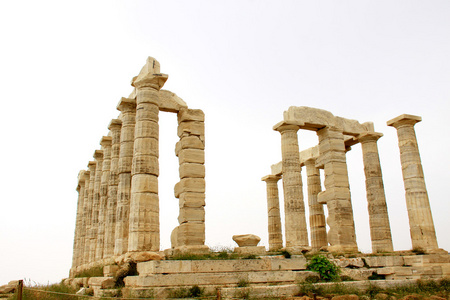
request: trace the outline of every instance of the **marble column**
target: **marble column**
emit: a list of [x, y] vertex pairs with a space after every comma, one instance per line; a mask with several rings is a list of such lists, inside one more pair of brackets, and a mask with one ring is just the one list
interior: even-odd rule
[[95, 177], [93, 193], [93, 198], [92, 211], [91, 222], [90, 245], [90, 251], [89, 255], [91, 263], [96, 261], [96, 252], [98, 233], [99, 221], [98, 216], [99, 218], [100, 200], [100, 193], [102, 173], [103, 157], [103, 151], [97, 149], [94, 153], [94, 157], [96, 164]]
[[86, 240], [88, 237], [86, 226], [88, 206], [89, 183], [90, 176], [90, 172], [88, 171], [84, 171], [83, 175], [84, 181], [84, 189], [82, 197], [83, 197], [83, 203], [81, 215], [81, 220], [80, 241], [79, 248], [80, 253], [77, 266], [83, 265], [85, 262], [85, 248]]
[[304, 162], [306, 168], [307, 176], [308, 197], [309, 211], [310, 230], [311, 240], [311, 246], [312, 250], [316, 251], [328, 245], [327, 239], [326, 224], [325, 216], [323, 206], [323, 204], [318, 203], [317, 199], [318, 195], [321, 191], [320, 171], [315, 165], [317, 160], [313, 159], [309, 159]]
[[412, 244], [413, 249], [418, 248], [425, 250], [437, 250], [438, 247], [432, 215], [428, 196], [416, 137], [414, 127], [416, 123], [421, 121], [421, 117], [417, 116], [404, 114], [393, 119], [387, 122], [387, 126], [396, 127], [398, 136], [403, 177], [406, 194], [406, 201], [409, 219]]
[[126, 98], [122, 98], [117, 107], [118, 110], [122, 112], [122, 124], [120, 136], [120, 149], [118, 169], [119, 177], [117, 200], [115, 239], [114, 255], [120, 255], [126, 253], [128, 249], [129, 218], [130, 206], [131, 184], [131, 171], [133, 156], [136, 108], [136, 100]]
[[281, 122], [275, 125], [273, 129], [281, 133], [282, 155], [282, 175], [284, 195], [285, 213], [285, 223], [286, 249], [296, 252], [308, 247], [308, 235], [306, 223], [305, 210], [303, 198], [301, 170], [297, 132], [300, 126], [285, 122]]
[[269, 247], [269, 251], [276, 251], [280, 250], [283, 246], [283, 242], [280, 213], [279, 200], [278, 182], [281, 176], [277, 175], [268, 175], [260, 179], [266, 182], [267, 199], [268, 219], [268, 225]]
[[366, 188], [371, 238], [372, 244], [372, 253], [383, 252], [393, 252], [393, 246], [390, 227], [384, 187], [380, 162], [377, 144], [377, 140], [384, 135], [383, 134], [374, 132], [366, 132], [359, 135], [358, 138], [362, 148], [364, 168], [366, 180]]
[[122, 121], [118, 119], [112, 119], [108, 127], [110, 131], [112, 140], [111, 143], [111, 160], [109, 177], [108, 181], [107, 210], [105, 222], [104, 258], [108, 258], [114, 255], [115, 233], [116, 220], [117, 198], [118, 183], [119, 181], [118, 168], [120, 148], [120, 134]]
[[347, 168], [346, 159], [346, 149], [344, 141], [344, 135], [341, 129], [330, 127], [326, 127], [317, 131], [319, 139], [319, 144], [320, 162], [324, 167], [325, 178], [324, 183], [325, 191], [318, 193], [318, 202], [327, 205], [328, 213], [327, 222], [330, 228], [327, 237], [329, 245], [328, 250], [334, 252], [355, 252], [358, 250], [356, 242], [356, 238], [353, 214]]
[[162, 87], [167, 79], [167, 75], [159, 74], [159, 63], [153, 59], [152, 69], [147, 70], [145, 74], [140, 74], [134, 79], [132, 84], [136, 89], [137, 96], [136, 101], [136, 120], [134, 140], [134, 151], [132, 165], [132, 180], [130, 210], [129, 234], [128, 251], [159, 251], [160, 243], [158, 182], [159, 170], [159, 127], [158, 123], [159, 119], [159, 91]]
[[82, 252], [81, 245], [81, 237], [83, 229], [82, 228], [83, 209], [84, 203], [84, 193], [85, 183], [84, 170], [79, 172], [77, 189], [78, 195], [77, 207], [76, 220], [74, 237], [73, 256], [72, 263], [72, 267], [80, 266], [80, 257]]
[[89, 180], [85, 184], [85, 200], [86, 206], [85, 215], [84, 219], [86, 220], [86, 233], [85, 242], [84, 259], [83, 258], [84, 265], [90, 263], [90, 248], [92, 220], [92, 213], [94, 190], [95, 175], [96, 167], [96, 162], [90, 160], [88, 164], [89, 172]]
[[100, 201], [98, 219], [98, 230], [97, 237], [96, 256], [96, 261], [100, 260], [106, 256], [104, 256], [105, 238], [105, 223], [107, 216], [107, 212], [108, 192], [110, 172], [111, 160], [111, 150], [112, 138], [109, 136], [103, 136], [100, 142], [101, 148], [103, 152], [103, 156], [102, 173], [100, 189]]
[[178, 135], [180, 139], [175, 148], [175, 152], [179, 160], [179, 171], [180, 181], [176, 184], [174, 189], [175, 197], [179, 199], [179, 225], [173, 231], [171, 237], [172, 247], [181, 251], [188, 251], [192, 253], [204, 253], [209, 251], [208, 246], [204, 245], [205, 241], [205, 168], [204, 163], [205, 135], [204, 124], [205, 116], [202, 110], [195, 109], [182, 109], [177, 113], [178, 125]]

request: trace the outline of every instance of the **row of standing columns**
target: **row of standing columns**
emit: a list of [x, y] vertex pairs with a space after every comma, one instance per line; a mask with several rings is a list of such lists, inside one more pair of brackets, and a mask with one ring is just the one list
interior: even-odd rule
[[[327, 127], [316, 130], [319, 138], [319, 156], [301, 160], [298, 143], [297, 131], [302, 125], [284, 121], [274, 126], [274, 130], [281, 132], [282, 156], [282, 170], [280, 175], [269, 175], [262, 178], [267, 185], [268, 225], [270, 250], [280, 250], [283, 246], [277, 181], [282, 178], [284, 199], [286, 249], [294, 251], [305, 249], [319, 250], [325, 247], [330, 251], [357, 251], [356, 239], [345, 153], [348, 149], [342, 129]], [[434, 251], [438, 249], [417, 143], [413, 126], [422, 118], [409, 115], [402, 115], [386, 123], [396, 128], [398, 134], [402, 169], [406, 193], [406, 200], [413, 248], [419, 248], [429, 251]], [[393, 246], [377, 142], [382, 134], [374, 132], [362, 132], [352, 139], [352, 144], [360, 143], [362, 148], [369, 218], [370, 232], [373, 252], [393, 252]], [[303, 197], [301, 171], [303, 165], [306, 165], [309, 209], [309, 217], [311, 244], [308, 243], [305, 213]], [[321, 190], [320, 169], [324, 169], [325, 177], [324, 183], [325, 191]], [[329, 231], [327, 231], [323, 204], [327, 205]]]
[[168, 76], [159, 73], [159, 63], [150, 57], [142, 72], [132, 81], [136, 90], [134, 98], [122, 98], [117, 107], [120, 112], [119, 118], [112, 120], [108, 126], [109, 134], [100, 140], [101, 149], [94, 152], [94, 160], [89, 162], [88, 169], [80, 171], [78, 178], [78, 200], [74, 243], [73, 268], [85, 267], [111, 257], [116, 257], [129, 252], [160, 251], [159, 203], [158, 188], [159, 164], [159, 110], [174, 112], [178, 113], [178, 133], [180, 140], [175, 147], [180, 164], [180, 181], [175, 187], [176, 197], [180, 200], [179, 225], [175, 230], [183, 228], [172, 248], [188, 247], [199, 249], [208, 248], [204, 244], [205, 240], [204, 213], [205, 200], [204, 135], [204, 115], [202, 111], [189, 109], [185, 106], [173, 110], [176, 95], [167, 91], [161, 96], [161, 88]]

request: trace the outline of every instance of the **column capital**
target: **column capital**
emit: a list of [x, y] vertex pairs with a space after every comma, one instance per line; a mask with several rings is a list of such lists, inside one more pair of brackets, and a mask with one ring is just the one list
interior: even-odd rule
[[168, 78], [168, 74], [156, 73], [154, 74], [147, 74], [143, 76], [137, 76], [132, 79], [132, 83], [131, 84], [132, 86], [137, 88], [138, 89], [147, 88], [151, 88], [159, 91], [164, 85]]
[[387, 120], [387, 125], [390, 126], [397, 128], [398, 127], [404, 125], [409, 125], [413, 126], [417, 123], [422, 121], [422, 118], [419, 116], [411, 115], [407, 114], [403, 114], [399, 116], [388, 121]]
[[275, 182], [275, 183], [279, 181], [281, 178], [281, 176], [279, 175], [269, 175], [262, 177], [261, 180], [267, 182]]
[[101, 140], [100, 141], [100, 145], [103, 147], [111, 146], [112, 144], [112, 137], [108, 136], [103, 136]]
[[93, 156], [95, 160], [98, 160], [103, 158], [103, 151], [101, 150], [95, 150], [94, 154]]
[[119, 119], [112, 119], [109, 124], [108, 127], [109, 130], [118, 129], [120, 129], [122, 124], [122, 121]]
[[95, 170], [96, 166], [96, 162], [94, 161], [89, 161], [88, 165], [87, 165], [91, 172]]
[[78, 182], [79, 184], [83, 182], [85, 182], [86, 178], [85, 173], [90, 171], [82, 170], [81, 170], [78, 175]]
[[281, 121], [273, 126], [273, 130], [278, 131], [281, 133], [288, 130], [297, 131], [301, 128], [300, 127], [304, 125], [305, 124], [301, 122], [285, 121]]
[[124, 112], [134, 111], [136, 108], [136, 99], [133, 99], [122, 97], [117, 106], [117, 110]]
[[360, 143], [364, 143], [370, 141], [376, 141], [384, 135], [382, 133], [374, 132], [364, 132], [360, 134], [359, 134], [357, 138], [357, 139]]

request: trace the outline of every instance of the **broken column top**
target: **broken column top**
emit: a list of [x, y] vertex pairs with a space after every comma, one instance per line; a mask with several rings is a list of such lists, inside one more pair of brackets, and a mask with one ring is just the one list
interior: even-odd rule
[[412, 123], [413, 125], [417, 123], [422, 121], [422, 118], [419, 116], [411, 115], [407, 114], [403, 114], [399, 116], [388, 121], [387, 120], [387, 125], [390, 126], [396, 127], [399, 123], [400, 122], [407, 121]]
[[168, 75], [160, 73], [160, 64], [156, 59], [152, 57], [148, 57], [146, 63], [138, 75], [133, 78], [131, 85], [138, 88], [143, 87], [150, 87], [155, 89], [160, 90], [168, 78]]

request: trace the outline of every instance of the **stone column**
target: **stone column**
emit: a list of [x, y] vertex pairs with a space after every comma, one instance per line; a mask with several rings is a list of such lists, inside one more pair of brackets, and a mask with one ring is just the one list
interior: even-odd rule
[[81, 244], [81, 237], [83, 229], [82, 226], [83, 211], [84, 201], [84, 193], [85, 183], [84, 170], [79, 172], [78, 179], [78, 183], [77, 187], [78, 197], [77, 207], [76, 220], [74, 236], [73, 257], [72, 263], [72, 267], [76, 267], [80, 265], [80, 257], [82, 253]]
[[108, 183], [107, 210], [105, 222], [104, 258], [108, 258], [114, 255], [115, 233], [116, 220], [117, 198], [118, 183], [119, 181], [118, 168], [120, 148], [120, 134], [122, 121], [118, 119], [113, 119], [110, 123], [108, 127], [110, 131], [112, 140], [111, 151], [111, 162]]
[[373, 253], [382, 252], [393, 252], [393, 247], [390, 226], [381, 169], [377, 144], [377, 140], [384, 134], [373, 132], [366, 132], [359, 135], [358, 139], [361, 144], [363, 156], [364, 168], [366, 180], [366, 191], [367, 195], [370, 230], [372, 245], [372, 249]]
[[285, 122], [281, 122], [275, 125], [273, 129], [281, 133], [282, 153], [282, 175], [284, 195], [285, 211], [285, 224], [286, 246], [288, 250], [296, 252], [308, 247], [308, 235], [306, 223], [305, 210], [303, 198], [301, 170], [299, 154], [299, 150], [297, 132], [300, 126]]
[[104, 257], [105, 226], [107, 215], [108, 190], [110, 173], [111, 157], [111, 148], [112, 138], [109, 136], [103, 136], [100, 142], [101, 148], [102, 146], [103, 156], [102, 173], [100, 189], [100, 201], [98, 219], [98, 230], [97, 237], [96, 256], [96, 261], [100, 260]]
[[316, 160], [314, 159], [309, 159], [304, 162], [305, 167], [306, 165], [307, 179], [308, 195], [309, 213], [311, 244], [312, 250], [318, 250], [328, 245], [327, 238], [326, 226], [326, 222], [324, 213], [323, 204], [318, 203], [317, 199], [318, 195], [321, 191], [320, 170], [315, 166]]
[[89, 172], [89, 181], [85, 182], [86, 186], [85, 187], [85, 203], [87, 203], [85, 213], [84, 219], [86, 220], [86, 234], [85, 241], [84, 260], [83, 258], [84, 264], [90, 263], [90, 248], [92, 220], [92, 214], [94, 190], [95, 175], [96, 167], [96, 162], [90, 160], [88, 164]]
[[344, 135], [341, 129], [329, 127], [326, 127], [317, 131], [319, 139], [320, 164], [324, 166], [325, 179], [324, 181], [325, 191], [318, 193], [318, 203], [327, 204], [328, 212], [328, 217], [327, 222], [330, 228], [327, 237], [329, 245], [328, 250], [332, 252], [355, 252], [358, 250], [356, 242], [356, 238], [353, 214], [351, 200], [345, 150]]
[[175, 197], [179, 199], [179, 204], [180, 210], [178, 220], [180, 225], [174, 229], [171, 237], [172, 243], [172, 247], [182, 252], [187, 251], [194, 253], [201, 253], [209, 251], [209, 248], [204, 244], [205, 240], [205, 177], [204, 154], [205, 137], [204, 136], [204, 114], [202, 110], [186, 109], [181, 109], [178, 113], [178, 135], [181, 140], [177, 143], [175, 152], [179, 159], [179, 169], [180, 181], [175, 186]]
[[280, 213], [279, 200], [278, 182], [281, 176], [277, 175], [268, 175], [260, 179], [266, 182], [267, 199], [268, 219], [268, 225], [269, 247], [269, 251], [276, 251], [280, 250], [283, 246], [283, 242]]
[[96, 261], [96, 248], [97, 244], [98, 232], [99, 220], [98, 220], [100, 204], [100, 193], [102, 173], [103, 157], [103, 151], [97, 149], [94, 153], [94, 157], [96, 164], [95, 177], [93, 193], [93, 198], [92, 211], [91, 222], [90, 245], [90, 251], [89, 255], [91, 263]]
[[86, 240], [88, 237], [86, 225], [87, 220], [88, 202], [89, 184], [90, 172], [88, 171], [84, 171], [83, 176], [84, 182], [84, 186], [83, 195], [81, 195], [83, 198], [83, 203], [81, 215], [81, 221], [80, 240], [79, 249], [80, 252], [78, 260], [77, 266], [82, 266], [85, 262], [85, 248]]
[[387, 122], [388, 126], [396, 127], [398, 136], [403, 177], [406, 194], [406, 201], [409, 219], [412, 244], [413, 249], [418, 248], [425, 250], [437, 250], [438, 246], [427, 192], [424, 177], [414, 126], [416, 123], [421, 121], [421, 117], [417, 116], [404, 114]]
[[120, 152], [118, 169], [119, 177], [117, 200], [115, 239], [114, 255], [120, 255], [126, 253], [128, 248], [129, 219], [130, 203], [131, 181], [131, 171], [133, 156], [136, 106], [136, 102], [134, 99], [122, 98], [117, 107], [122, 113], [122, 124], [120, 136]]
[[151, 68], [140, 74], [134, 80], [132, 85], [136, 87], [137, 96], [136, 101], [136, 120], [134, 142], [134, 150], [132, 168], [132, 179], [130, 211], [129, 238], [128, 251], [159, 251], [160, 243], [158, 182], [159, 170], [159, 127], [158, 123], [159, 119], [159, 91], [167, 79], [167, 75], [159, 74], [159, 63], [155, 60], [152, 61]]

